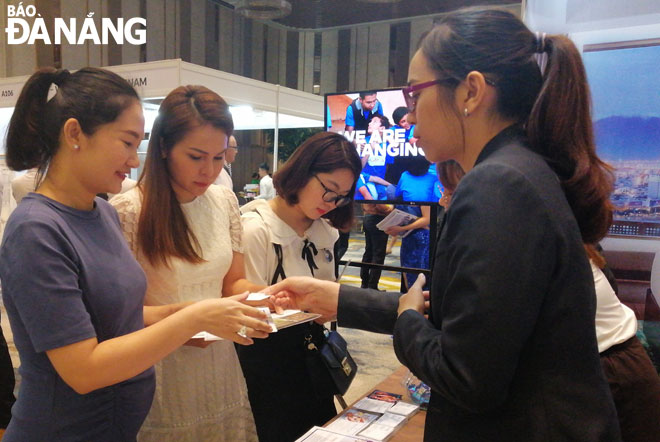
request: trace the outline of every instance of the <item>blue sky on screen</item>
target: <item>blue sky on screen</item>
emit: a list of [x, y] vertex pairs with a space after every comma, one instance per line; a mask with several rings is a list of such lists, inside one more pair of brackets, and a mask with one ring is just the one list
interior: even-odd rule
[[660, 45], [644, 47], [584, 52], [583, 57], [593, 98], [593, 112], [595, 121], [612, 116], [660, 117]]

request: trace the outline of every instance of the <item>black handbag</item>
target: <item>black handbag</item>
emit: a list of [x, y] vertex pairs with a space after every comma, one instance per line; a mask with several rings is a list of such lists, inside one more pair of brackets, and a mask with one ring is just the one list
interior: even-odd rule
[[324, 329], [322, 342], [315, 344], [311, 333], [305, 337], [305, 344], [307, 352], [306, 362], [308, 370], [318, 394], [323, 395], [342, 395], [346, 393], [357, 372], [357, 365], [348, 351], [346, 342], [338, 332]]

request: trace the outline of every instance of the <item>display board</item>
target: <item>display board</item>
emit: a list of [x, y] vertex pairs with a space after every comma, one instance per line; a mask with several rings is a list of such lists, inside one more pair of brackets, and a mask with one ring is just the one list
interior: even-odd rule
[[[414, 133], [415, 127], [407, 122], [408, 110], [401, 88], [328, 94], [325, 95], [326, 113], [325, 123], [328, 130], [342, 134], [354, 144], [363, 162], [363, 172], [358, 183], [355, 200], [371, 199], [391, 202], [402, 201], [412, 201], [437, 203], [442, 194], [442, 186], [438, 180], [435, 165], [428, 162], [421, 147], [417, 146]], [[360, 188], [367, 189], [368, 193], [360, 192]]]
[[660, 81], [660, 39], [589, 45], [583, 47], [583, 58], [592, 95], [594, 128], [598, 155], [615, 168], [615, 188], [611, 198], [615, 207], [614, 220], [610, 233], [637, 236], [660, 236]]

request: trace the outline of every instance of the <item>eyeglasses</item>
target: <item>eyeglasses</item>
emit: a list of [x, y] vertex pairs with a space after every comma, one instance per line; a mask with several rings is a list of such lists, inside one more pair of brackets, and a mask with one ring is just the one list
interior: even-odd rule
[[[402, 89], [402, 91], [406, 105], [408, 108], [409, 112], [413, 112], [416, 107], [418, 96], [413, 93], [435, 85], [452, 80], [446, 78], [444, 79], [438, 79], [427, 82], [411, 85], [407, 87]], [[485, 83], [491, 86], [495, 86], [495, 82], [485, 77]]]
[[321, 180], [317, 175], [313, 175], [318, 181], [321, 185], [325, 191], [322, 197], [324, 202], [333, 203], [338, 207], [344, 206], [350, 203], [351, 199], [350, 195], [340, 195], [336, 192], [328, 188]]

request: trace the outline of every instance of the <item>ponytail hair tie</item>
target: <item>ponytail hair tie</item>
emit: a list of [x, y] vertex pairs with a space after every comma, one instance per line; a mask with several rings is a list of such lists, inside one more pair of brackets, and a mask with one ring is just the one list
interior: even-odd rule
[[55, 83], [51, 83], [47, 94], [46, 101], [47, 103], [51, 101], [55, 96], [57, 93], [59, 89], [58, 85]]
[[535, 52], [541, 54], [546, 52], [546, 46], [545, 41], [546, 37], [546, 33], [536, 32], [535, 35], [536, 47]]
[[53, 82], [50, 84], [47, 95], [46, 100], [47, 103], [51, 101], [57, 94], [59, 90], [60, 85], [67, 80], [71, 73], [66, 69], [59, 69], [55, 72]]

